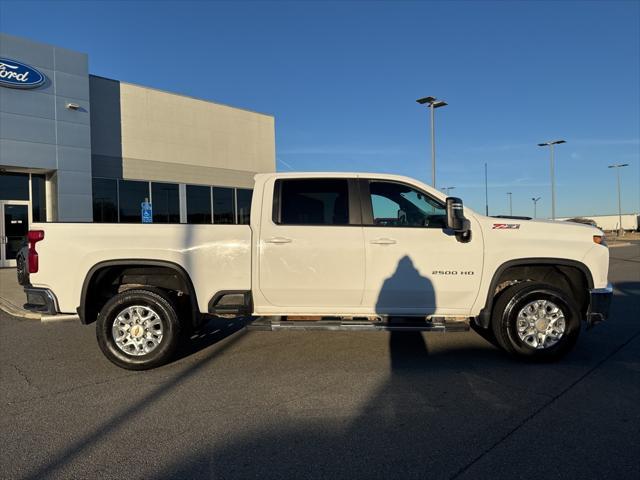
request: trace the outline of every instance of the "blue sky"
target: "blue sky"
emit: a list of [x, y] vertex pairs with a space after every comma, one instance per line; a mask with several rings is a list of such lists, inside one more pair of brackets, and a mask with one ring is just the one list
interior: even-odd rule
[[539, 215], [550, 215], [549, 153], [535, 144], [561, 137], [569, 142], [556, 149], [557, 209], [558, 216], [616, 213], [615, 173], [605, 167], [611, 163], [630, 163], [622, 178], [623, 211], [640, 211], [640, 2], [540, 2], [172, 2], [4, 2], [0, 4], [0, 31], [89, 53], [91, 73], [276, 115], [278, 170], [357, 170], [399, 173], [430, 181], [430, 158], [427, 111], [414, 101], [429, 94], [446, 100], [450, 105], [437, 111], [438, 185], [457, 187], [452, 191], [481, 213], [484, 209], [484, 162], [488, 162], [490, 214], [507, 213], [507, 191], [513, 192], [514, 214], [532, 215], [532, 196], [541, 196]]

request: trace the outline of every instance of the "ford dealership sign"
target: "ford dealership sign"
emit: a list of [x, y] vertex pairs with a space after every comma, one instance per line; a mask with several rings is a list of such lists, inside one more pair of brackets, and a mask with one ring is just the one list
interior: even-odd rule
[[38, 70], [30, 66], [11, 59], [0, 58], [0, 86], [19, 88], [35, 88], [42, 85], [45, 81], [45, 76]]

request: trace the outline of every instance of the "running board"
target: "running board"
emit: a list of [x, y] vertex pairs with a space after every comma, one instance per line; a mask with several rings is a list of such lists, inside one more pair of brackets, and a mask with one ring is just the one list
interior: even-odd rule
[[249, 330], [273, 331], [282, 330], [320, 330], [343, 331], [414, 331], [437, 332], [458, 332], [469, 331], [469, 318], [435, 318], [427, 320], [414, 319], [388, 320], [377, 321], [345, 319], [289, 320], [285, 317], [258, 317], [246, 326]]

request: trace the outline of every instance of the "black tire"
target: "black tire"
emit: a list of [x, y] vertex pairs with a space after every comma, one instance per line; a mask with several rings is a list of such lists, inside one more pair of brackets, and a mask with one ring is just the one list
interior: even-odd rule
[[18, 283], [21, 285], [28, 285], [29, 281], [29, 275], [27, 263], [28, 247], [24, 247], [20, 249], [18, 254], [16, 257], [16, 271]]
[[[487, 328], [485, 328], [479, 325], [474, 321], [471, 321], [470, 324], [471, 329], [495, 347], [504, 351], [504, 347], [497, 341], [494, 331], [491, 324], [491, 322]], [[506, 289], [502, 289], [494, 298], [493, 303], [494, 307], [499, 298], [504, 295]], [[495, 312], [495, 307], [493, 311]]]
[[[154, 368], [167, 363], [174, 353], [179, 340], [180, 330], [179, 320], [173, 302], [160, 291], [140, 289], [135, 289], [120, 293], [111, 298], [103, 307], [97, 317], [96, 334], [99, 346], [105, 356], [113, 363], [122, 368], [132, 370], [144, 370]], [[150, 308], [157, 316], [161, 324], [162, 336], [156, 347], [148, 353], [137, 355], [127, 353], [117, 345], [112, 330], [118, 315], [130, 306], [141, 306]]]
[[[581, 328], [579, 310], [571, 295], [555, 287], [540, 282], [522, 282], [507, 288], [499, 296], [494, 304], [491, 325], [494, 337], [499, 345], [510, 354], [529, 361], [552, 361], [560, 358], [573, 348], [577, 340]], [[565, 326], [564, 332], [556, 343], [545, 348], [536, 348], [521, 339], [518, 333], [517, 321], [519, 312], [528, 304], [536, 300], [548, 300], [557, 306], [564, 316]]]

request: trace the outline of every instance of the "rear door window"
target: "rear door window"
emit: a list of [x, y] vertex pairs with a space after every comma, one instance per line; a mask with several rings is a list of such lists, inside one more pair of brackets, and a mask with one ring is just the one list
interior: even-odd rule
[[274, 222], [283, 225], [349, 225], [349, 191], [347, 179], [288, 179], [276, 181], [276, 203], [280, 209], [274, 209]]

